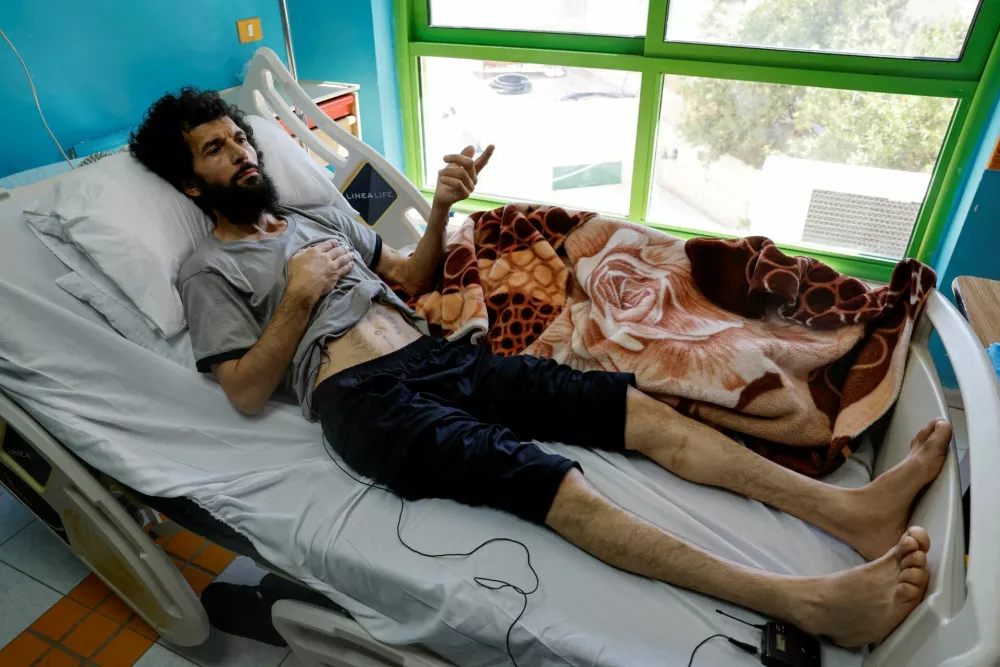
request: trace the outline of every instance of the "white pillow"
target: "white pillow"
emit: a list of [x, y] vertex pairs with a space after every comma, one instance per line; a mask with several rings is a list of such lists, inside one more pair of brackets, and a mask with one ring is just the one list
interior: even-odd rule
[[174, 283], [182, 261], [194, 250], [196, 243], [210, 232], [211, 221], [194, 203], [171, 185], [148, 170], [126, 153], [106, 157], [98, 163], [81, 168], [59, 179], [23, 212], [26, 221], [38, 231], [55, 236], [76, 246], [126, 295], [162, 336], [170, 338], [180, 332], [185, 324], [182, 304]]
[[248, 119], [253, 130], [256, 145], [262, 153], [265, 172], [275, 182], [281, 203], [300, 208], [306, 208], [332, 205], [352, 217], [358, 215], [332, 182], [330, 173], [314, 161], [283, 128], [257, 115], [249, 115]]
[[[171, 338], [186, 326], [181, 299], [175, 284], [179, 269], [199, 240], [211, 232], [212, 222], [189, 198], [125, 153], [117, 154], [54, 180], [24, 212], [25, 220], [38, 231], [76, 246], [125, 294], [161, 337]], [[301, 208], [332, 205], [353, 217], [357, 214], [330, 180], [330, 176], [283, 129], [259, 116], [249, 116], [258, 148], [263, 152], [265, 172], [274, 180], [281, 203]]]

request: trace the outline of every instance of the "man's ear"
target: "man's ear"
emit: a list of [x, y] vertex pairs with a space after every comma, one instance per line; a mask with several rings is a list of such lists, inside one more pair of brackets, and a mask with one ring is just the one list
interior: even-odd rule
[[182, 181], [182, 189], [189, 197], [194, 198], [201, 196], [201, 190], [194, 182], [189, 180], [184, 180], [186, 181]]

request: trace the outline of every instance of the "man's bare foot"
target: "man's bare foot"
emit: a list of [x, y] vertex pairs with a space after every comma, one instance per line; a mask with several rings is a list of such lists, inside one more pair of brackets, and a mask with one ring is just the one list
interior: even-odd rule
[[890, 552], [873, 562], [810, 582], [813, 587], [812, 598], [802, 614], [792, 620], [809, 633], [826, 636], [838, 645], [853, 648], [883, 640], [908, 616], [924, 597], [929, 578], [927, 557], [930, 541], [926, 531], [919, 527], [911, 527]]
[[849, 544], [868, 560], [879, 558], [892, 549], [906, 529], [912, 505], [917, 494], [938, 476], [946, 459], [952, 434], [951, 426], [945, 420], [933, 420], [917, 433], [912, 441], [909, 454], [905, 459], [861, 489], [847, 490], [844, 497], [846, 506], [843, 516], [842, 530], [835, 535]]

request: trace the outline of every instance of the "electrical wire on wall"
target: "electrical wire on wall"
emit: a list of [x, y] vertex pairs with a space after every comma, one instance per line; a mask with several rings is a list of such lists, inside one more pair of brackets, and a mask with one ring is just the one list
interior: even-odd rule
[[75, 167], [50, 128], [44, 116], [32, 78], [26, 64], [14, 45], [6, 35], [2, 29], [0, 29], [0, 35], [13, 51], [20, 63], [27, 79], [38, 113], [45, 128], [52, 140], [71, 169]]

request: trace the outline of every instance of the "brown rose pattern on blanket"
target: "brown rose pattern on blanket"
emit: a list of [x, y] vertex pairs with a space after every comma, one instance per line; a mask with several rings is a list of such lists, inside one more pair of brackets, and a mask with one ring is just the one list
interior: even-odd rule
[[684, 241], [650, 228], [553, 207], [512, 205], [471, 216], [449, 243], [441, 289], [409, 302], [451, 339], [467, 335], [500, 354], [526, 353], [553, 358], [576, 368], [634, 371], [639, 387], [696, 419], [746, 435], [746, 443], [764, 456], [805, 474], [822, 475], [836, 469], [854, 449], [857, 437], [891, 407], [899, 392], [912, 325], [936, 279], [932, 270], [911, 259], [898, 264], [889, 285], [873, 291], [858, 280], [841, 275], [814, 259], [786, 256], [766, 238]]

